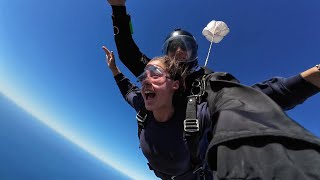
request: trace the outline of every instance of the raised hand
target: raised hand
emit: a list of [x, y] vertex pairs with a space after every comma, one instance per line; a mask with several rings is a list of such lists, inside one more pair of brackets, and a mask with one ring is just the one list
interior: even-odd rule
[[120, 73], [119, 69], [118, 68], [115, 63], [114, 53], [108, 49], [104, 46], [101, 48], [105, 51], [106, 55], [106, 62], [108, 66], [112, 72], [114, 76]]
[[107, 0], [110, 5], [119, 6], [125, 6], [125, 4], [126, 0]]

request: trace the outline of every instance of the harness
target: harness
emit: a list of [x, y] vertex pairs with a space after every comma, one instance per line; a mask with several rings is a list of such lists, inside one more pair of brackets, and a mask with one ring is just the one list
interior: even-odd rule
[[[191, 95], [187, 96], [186, 117], [184, 121], [184, 138], [186, 139], [188, 148], [190, 153], [190, 157], [192, 166], [192, 173], [196, 175], [196, 180], [205, 180], [205, 176], [206, 164], [203, 163], [200, 157], [200, 152], [199, 145], [201, 134], [201, 130], [199, 119], [197, 119], [197, 105], [203, 101], [205, 97], [205, 88], [206, 84], [205, 82], [207, 75], [211, 73], [212, 71], [208, 69], [201, 69], [205, 72], [201, 72], [201, 76], [197, 76], [192, 83], [190, 93]], [[136, 117], [138, 125], [138, 136], [140, 139], [140, 133], [146, 126], [148, 122], [147, 121], [148, 111], [144, 108], [137, 113]], [[166, 179], [173, 179], [177, 180], [182, 179], [187, 175], [189, 171], [187, 173], [177, 176], [169, 176], [166, 174], [157, 171], [152, 168], [148, 162], [149, 169], [154, 171], [157, 176]]]

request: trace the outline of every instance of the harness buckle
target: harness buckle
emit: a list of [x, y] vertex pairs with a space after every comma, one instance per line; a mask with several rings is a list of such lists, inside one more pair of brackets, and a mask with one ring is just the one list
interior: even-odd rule
[[191, 94], [193, 95], [197, 95], [201, 94], [201, 81], [197, 80], [199, 79], [194, 79], [196, 80], [192, 82]]
[[194, 79], [196, 80], [192, 83], [191, 94], [197, 97], [197, 101], [200, 102], [201, 102], [202, 98], [202, 97], [205, 93], [205, 86], [206, 84], [204, 80], [202, 79], [198, 80], [200, 79]]
[[185, 119], [184, 122], [184, 131], [190, 133], [199, 132], [200, 128], [199, 124], [199, 120], [197, 119]]
[[[141, 111], [139, 111], [136, 116], [137, 122], [138, 120], [138, 125], [142, 127], [143, 128], [144, 128], [144, 124], [147, 117], [147, 114], [145, 113], [141, 113]], [[143, 114], [145, 115], [140, 115]]]

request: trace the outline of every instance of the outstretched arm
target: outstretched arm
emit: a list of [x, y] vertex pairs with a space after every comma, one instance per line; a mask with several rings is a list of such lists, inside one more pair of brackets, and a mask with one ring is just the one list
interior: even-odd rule
[[289, 110], [293, 108], [297, 105], [301, 104], [307, 99], [312, 96], [316, 94], [320, 91], [320, 72], [315, 66], [305, 71], [298, 75], [287, 78], [277, 77], [268, 80], [261, 83], [258, 83], [252, 86], [254, 88], [259, 90], [263, 92], [276, 102], [280, 107], [285, 110]]
[[318, 65], [316, 65], [316, 66], [309, 69], [305, 71], [300, 74], [302, 78], [303, 78], [310, 83], [319, 88], [320, 88], [320, 64]]
[[108, 3], [111, 5], [113, 14], [112, 16], [114, 31], [115, 40], [119, 57], [122, 62], [136, 77], [140, 75], [143, 71], [145, 66], [151, 58], [146, 57], [139, 49], [132, 37], [132, 28], [130, 18], [126, 11], [125, 0], [108, 0]]

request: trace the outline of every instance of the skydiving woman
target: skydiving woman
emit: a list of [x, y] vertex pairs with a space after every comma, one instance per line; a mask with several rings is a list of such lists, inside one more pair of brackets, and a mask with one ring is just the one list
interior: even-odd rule
[[220, 79], [224, 76], [210, 79], [211, 88], [214, 88], [214, 92], [208, 95], [208, 101], [203, 101], [197, 105], [197, 118], [200, 123], [201, 132], [199, 146], [201, 159], [203, 166], [201, 173], [196, 172], [191, 162], [189, 149], [184, 134], [183, 123], [186, 116], [186, 103], [183, 98], [185, 70], [180, 65], [166, 56], [158, 57], [149, 61], [143, 72], [138, 78], [142, 86], [141, 90], [127, 79], [116, 66], [113, 54], [107, 48], [103, 47], [107, 57], [107, 63], [125, 100], [138, 112], [144, 108], [149, 112], [147, 118], [148, 123], [140, 133], [140, 146], [144, 155], [148, 161], [149, 166], [160, 179], [181, 179], [186, 180], [191, 179], [195, 180], [206, 179], [308, 179], [314, 177], [319, 178], [319, 173], [316, 169], [320, 164], [319, 150], [320, 146], [320, 140], [294, 122], [269, 98], [261, 92], [233, 81]]
[[[142, 84], [141, 90], [127, 79], [119, 70], [115, 64], [113, 53], [108, 50], [107, 48], [103, 47], [107, 55], [107, 63], [112, 73], [123, 96], [126, 100], [137, 112], [144, 108], [152, 113], [147, 116], [149, 124], [141, 131], [140, 138], [140, 147], [145, 157], [147, 158], [149, 167], [154, 170], [155, 175], [162, 179], [172, 179], [174, 176], [177, 179], [192, 180], [197, 179], [197, 174], [193, 174], [193, 170], [189, 158], [190, 156], [183, 137], [183, 121], [185, 118], [185, 107], [183, 99], [178, 100], [179, 96], [179, 92], [183, 92], [184, 87], [184, 83], [182, 78], [183, 74], [183, 70], [179, 68], [178, 64], [167, 56], [158, 57], [150, 60], [141, 76], [138, 77], [138, 81]], [[202, 104], [199, 108], [199, 112], [203, 110], [201, 114], [201, 118], [208, 119], [201, 122], [207, 123], [209, 118], [206, 107], [206, 104]], [[205, 179], [213, 179], [209, 172]], [[210, 127], [210, 124], [203, 124], [202, 127]]]

